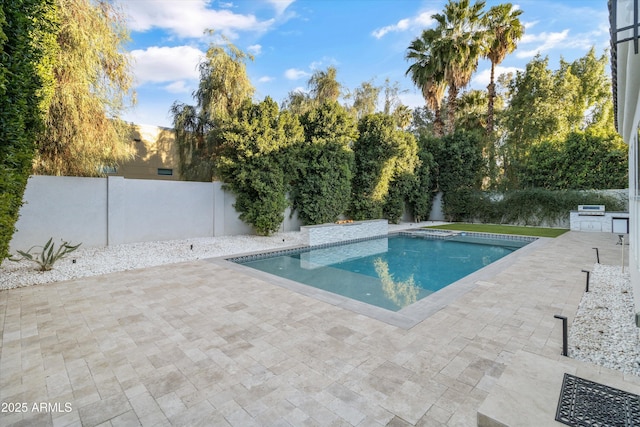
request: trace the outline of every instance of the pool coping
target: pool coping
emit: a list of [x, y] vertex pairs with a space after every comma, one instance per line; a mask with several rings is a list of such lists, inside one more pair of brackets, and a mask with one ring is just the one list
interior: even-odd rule
[[464, 232], [468, 235], [480, 234], [484, 237], [493, 236], [506, 237], [510, 240], [521, 240], [534, 239], [529, 244], [498, 260], [462, 278], [398, 311], [392, 311], [317, 288], [255, 269], [233, 261], [243, 259], [257, 259], [270, 256], [327, 247], [403, 234], [404, 230], [389, 233], [385, 236], [376, 236], [314, 246], [302, 245], [293, 246], [272, 251], [256, 251], [239, 255], [210, 258], [204, 260], [290, 290], [330, 304], [383, 322], [406, 330], [410, 329], [439, 311], [492, 277], [524, 256], [545, 246], [552, 238], [506, 235], [494, 233], [484, 233]]

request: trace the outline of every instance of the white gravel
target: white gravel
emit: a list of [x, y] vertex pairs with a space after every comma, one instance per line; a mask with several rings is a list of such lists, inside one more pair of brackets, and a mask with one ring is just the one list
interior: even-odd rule
[[[302, 245], [304, 243], [300, 232], [286, 232], [267, 237], [259, 236], [229, 236], [168, 241], [126, 244], [100, 248], [80, 248], [55, 264], [54, 269], [47, 272], [36, 271], [37, 265], [28, 261], [13, 262], [6, 259], [0, 267], [0, 290], [67, 280], [172, 263]], [[640, 328], [635, 327], [631, 285], [628, 272], [623, 273], [620, 267], [596, 264], [591, 272], [590, 291], [583, 296], [569, 333], [569, 357], [640, 376]], [[423, 224], [405, 224], [404, 227], [390, 226], [390, 230], [397, 228], [412, 228]]]
[[633, 298], [629, 275], [627, 270], [623, 273], [620, 266], [610, 266], [595, 264], [590, 276], [590, 291], [584, 294], [569, 332], [568, 343], [570, 357], [627, 373], [640, 376], [640, 328], [635, 326], [634, 319]]
[[126, 244], [97, 248], [80, 248], [57, 262], [52, 270], [44, 272], [36, 271], [38, 265], [29, 261], [15, 262], [6, 259], [0, 267], [0, 289], [8, 289], [39, 284], [43, 284], [115, 272], [193, 260], [302, 245], [302, 237], [300, 232], [287, 232], [267, 236], [227, 236]]

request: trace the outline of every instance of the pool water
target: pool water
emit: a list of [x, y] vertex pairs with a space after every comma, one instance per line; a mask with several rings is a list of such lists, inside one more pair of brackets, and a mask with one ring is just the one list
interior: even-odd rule
[[249, 260], [232, 260], [245, 266], [393, 311], [397, 311], [484, 267], [526, 245], [528, 241], [490, 239], [465, 236], [458, 236], [445, 239], [436, 239], [403, 235], [387, 237], [315, 249], [305, 249], [289, 253]]

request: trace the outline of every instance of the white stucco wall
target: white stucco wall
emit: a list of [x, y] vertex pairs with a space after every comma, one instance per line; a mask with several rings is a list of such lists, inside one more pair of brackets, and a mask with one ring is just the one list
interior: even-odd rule
[[98, 178], [54, 177], [46, 176], [31, 176], [23, 198], [24, 202], [16, 226], [17, 230], [10, 244], [10, 252], [14, 254], [17, 249], [25, 250], [35, 245], [42, 245], [52, 236], [56, 245], [62, 240], [93, 247], [107, 245], [107, 200], [106, 195], [107, 179]]
[[640, 153], [637, 135], [640, 122], [640, 54], [635, 53], [633, 42], [624, 42], [616, 45], [617, 105], [617, 123], [618, 131], [629, 146], [629, 199], [630, 229], [629, 240], [630, 244], [629, 265], [636, 313], [640, 318], [640, 208], [639, 159]]
[[[25, 250], [34, 245], [42, 245], [52, 236], [57, 243], [63, 240], [73, 243], [82, 243], [83, 247], [97, 247], [127, 243], [229, 235], [254, 234], [253, 228], [240, 220], [233, 206], [235, 199], [233, 194], [223, 191], [219, 182], [208, 183], [194, 182], [127, 179], [122, 177], [94, 178], [43, 176], [31, 176], [28, 182], [24, 197], [25, 203], [21, 209], [16, 231], [10, 244], [10, 252], [14, 254], [17, 249]], [[287, 210], [280, 231], [298, 231], [301, 222]]]
[[124, 218], [122, 243], [142, 242], [147, 241], [181, 239], [195, 237], [212, 236], [214, 223], [213, 210], [214, 199], [212, 183], [194, 182], [126, 179], [119, 177], [109, 177], [109, 180], [118, 179], [124, 181], [124, 203], [122, 207], [124, 214]]

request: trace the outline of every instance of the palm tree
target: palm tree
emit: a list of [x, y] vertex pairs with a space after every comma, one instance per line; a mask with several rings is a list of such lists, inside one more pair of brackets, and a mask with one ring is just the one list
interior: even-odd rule
[[482, 11], [485, 5], [485, 1], [478, 1], [472, 5], [466, 0], [455, 1], [449, 0], [442, 14], [436, 14], [431, 16], [437, 23], [436, 31], [440, 34], [436, 42], [439, 59], [444, 65], [444, 75], [448, 85], [448, 105], [446, 134], [452, 134], [455, 129], [455, 118], [457, 107], [457, 97], [460, 90], [468, 85], [474, 72], [477, 68], [479, 59], [483, 52], [483, 43], [485, 32], [482, 27]]
[[484, 17], [487, 30], [486, 46], [485, 57], [491, 61], [490, 83], [487, 88], [488, 92], [487, 133], [489, 134], [493, 133], [494, 113], [494, 102], [496, 94], [494, 81], [495, 67], [501, 63], [508, 54], [513, 52], [517, 48], [517, 43], [522, 37], [524, 33], [524, 27], [518, 18], [522, 14], [522, 10], [514, 9], [511, 3], [505, 3], [490, 8]]
[[444, 68], [437, 53], [433, 49], [437, 49], [439, 33], [432, 29], [422, 31], [422, 35], [414, 40], [409, 47], [406, 55], [406, 59], [414, 61], [407, 70], [405, 75], [411, 75], [412, 82], [420, 89], [425, 100], [427, 107], [434, 111], [434, 135], [438, 137], [442, 136], [443, 124], [441, 115], [442, 103], [446, 88]]
[[407, 106], [403, 104], [399, 104], [393, 111], [392, 116], [397, 126], [401, 129], [406, 129], [410, 125], [412, 117], [412, 110]]

